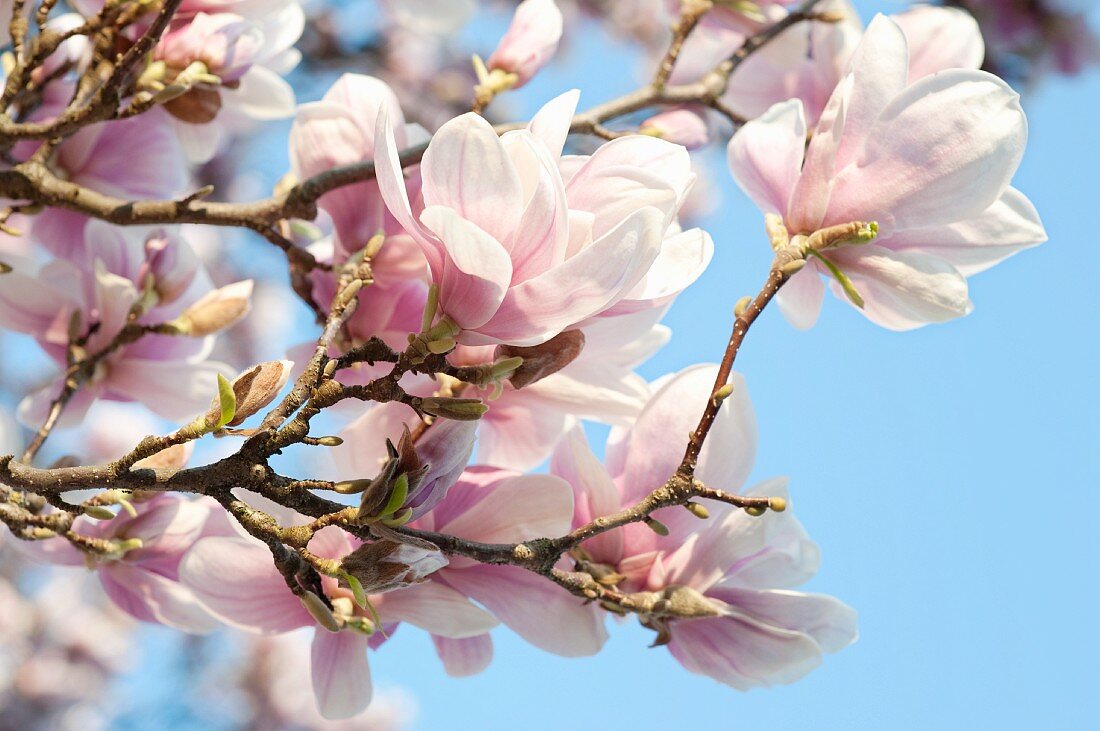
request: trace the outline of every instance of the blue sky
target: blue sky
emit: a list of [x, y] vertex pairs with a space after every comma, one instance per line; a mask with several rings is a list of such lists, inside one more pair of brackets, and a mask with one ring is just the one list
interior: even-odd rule
[[[617, 627], [601, 656], [569, 661], [531, 649], [505, 630], [495, 631], [496, 660], [486, 673], [464, 681], [446, 678], [425, 634], [404, 627], [371, 662], [377, 683], [407, 687], [420, 698], [418, 729], [554, 729], [598, 723], [603, 727], [645, 729], [721, 727], [784, 729], [1090, 727], [1100, 641], [1096, 611], [1100, 500], [1098, 337], [1100, 249], [1095, 242], [1098, 198], [1100, 73], [1073, 79], [1049, 79], [1023, 99], [1032, 126], [1029, 148], [1015, 182], [1034, 202], [1044, 218], [1051, 241], [971, 280], [972, 316], [904, 335], [876, 328], [839, 300], [829, 298], [819, 325], [807, 334], [791, 329], [776, 312], [767, 312], [752, 330], [737, 366], [747, 379], [760, 423], [761, 447], [754, 477], [790, 476], [794, 509], [823, 551], [823, 568], [807, 588], [836, 595], [860, 610], [862, 639], [794, 686], [740, 693], [683, 670], [663, 649], [646, 649], [653, 636], [630, 622]], [[706, 156], [724, 190], [718, 211], [701, 222], [714, 236], [717, 252], [708, 273], [669, 313], [674, 341], [642, 369], [650, 377], [720, 357], [736, 297], [756, 291], [771, 259], [758, 212], [725, 175], [719, 150]], [[583, 103], [592, 104], [632, 88], [635, 59], [615, 44], [595, 45], [596, 36], [518, 95], [514, 108], [520, 117], [583, 78]], [[164, 638], [151, 634], [153, 655]], [[862, 9], [902, 5], [862, 3]]]

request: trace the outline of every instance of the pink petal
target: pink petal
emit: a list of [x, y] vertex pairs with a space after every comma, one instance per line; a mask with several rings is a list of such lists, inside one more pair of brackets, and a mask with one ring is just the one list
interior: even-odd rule
[[542, 402], [522, 392], [508, 391], [490, 405], [490, 411], [480, 420], [478, 437], [477, 462], [511, 470], [522, 471], [533, 469], [547, 458], [560, 436], [569, 428], [572, 420], [560, 405]]
[[565, 481], [552, 475], [532, 474], [505, 478], [491, 484], [481, 485], [466, 481], [459, 482], [452, 489], [444, 503], [451, 501], [451, 495], [465, 503], [467, 509], [439, 526], [435, 529], [463, 538], [489, 543], [515, 542], [542, 537], [555, 537], [568, 531], [573, 513], [573, 492]]
[[190, 589], [182, 584], [165, 577], [122, 562], [115, 562], [100, 569], [101, 583], [109, 598], [122, 609], [142, 621], [160, 623], [185, 632], [202, 633], [212, 631], [218, 625], [209, 612], [204, 608]]
[[442, 206], [451, 209], [498, 241], [506, 240], [518, 223], [523, 209], [523, 194], [515, 168], [497, 134], [486, 120], [478, 114], [467, 113], [446, 123], [437, 131], [422, 160], [421, 166], [425, 207]]
[[905, 34], [910, 52], [909, 63], [909, 81], [913, 82], [923, 77], [951, 68], [979, 69], [985, 54], [984, 41], [977, 23], [969, 13], [956, 7], [916, 6], [896, 15], [891, 16]]
[[763, 212], [786, 215], [788, 200], [798, 181], [804, 156], [806, 128], [802, 104], [794, 99], [774, 105], [762, 116], [743, 126], [731, 139], [727, 149], [727, 161], [732, 174], [737, 183]]
[[463, 639], [453, 639], [433, 635], [432, 639], [438, 655], [443, 662], [446, 673], [452, 677], [465, 677], [477, 674], [487, 668], [492, 659], [493, 653], [491, 634], [486, 633]]
[[538, 344], [614, 303], [635, 287], [652, 265], [660, 250], [664, 228], [664, 214], [658, 209], [646, 207], [633, 213], [616, 228], [561, 264], [510, 289], [496, 314], [479, 330], [486, 340], [521, 345]]
[[320, 630], [315, 632], [311, 648], [311, 673], [312, 685], [318, 708], [322, 716], [331, 720], [350, 718], [366, 709], [372, 699], [372, 685], [367, 653], [367, 638], [358, 632], [344, 631], [334, 633]]
[[534, 136], [542, 141], [550, 155], [555, 159], [561, 156], [580, 96], [580, 90], [573, 89], [558, 96], [545, 104], [533, 117], [527, 128]]
[[770, 625], [810, 635], [820, 646], [823, 651], [829, 653], [836, 652], [853, 643], [858, 636], [856, 611], [832, 596], [780, 590], [752, 590], [731, 588], [714, 590], [707, 595], [732, 605], [765, 622]]
[[917, 229], [898, 233], [878, 243], [895, 251], [908, 251], [926, 254], [950, 263], [966, 277], [987, 269], [1024, 249], [1033, 247], [1047, 240], [1047, 236], [1038, 214], [1031, 202], [1016, 189], [1009, 187], [995, 203], [978, 216], [945, 226]]
[[[573, 490], [575, 507], [572, 526], [576, 527], [600, 517], [613, 514], [623, 507], [619, 492], [607, 471], [590, 449], [583, 430], [580, 426], [575, 426], [558, 445], [554, 452], [550, 467], [551, 472], [567, 481]], [[617, 563], [623, 552], [623, 533], [613, 529], [585, 542], [585, 548], [599, 561]]]
[[453, 209], [432, 205], [421, 214], [421, 222], [443, 242], [443, 258], [441, 278], [437, 282], [440, 287], [440, 307], [461, 329], [470, 330], [484, 325], [500, 308], [512, 276], [512, 262], [500, 242], [468, 219], [463, 218]]
[[826, 219], [829, 224], [858, 220], [877, 220], [887, 232], [947, 224], [979, 215], [1001, 196], [1020, 162], [1027, 136], [1027, 124], [1016, 93], [1001, 80], [982, 71], [950, 70], [920, 80], [892, 100], [870, 130], [853, 166], [841, 172], [835, 184]]
[[810, 635], [773, 626], [744, 615], [701, 619], [677, 622], [672, 625], [672, 639], [667, 648], [688, 671], [709, 676], [740, 691], [754, 687], [790, 683], [802, 677], [821, 663], [822, 650]]
[[777, 305], [788, 322], [797, 329], [806, 330], [814, 326], [819, 316], [825, 289], [817, 266], [811, 261], [804, 268], [789, 279], [776, 296]]
[[482, 635], [497, 625], [497, 620], [487, 612], [471, 603], [460, 593], [438, 581], [431, 581], [410, 587], [389, 592], [373, 599], [384, 622], [406, 622], [434, 634], [453, 639], [462, 639]]
[[585, 605], [583, 601], [542, 577], [524, 569], [511, 566], [479, 566], [466, 569], [446, 570], [446, 581], [458, 590], [486, 607], [498, 618], [527, 641], [543, 650], [567, 657], [577, 657], [595, 654], [600, 650], [607, 638], [602, 612], [593, 605]]
[[[113, 391], [129, 399], [141, 403], [160, 416], [173, 421], [180, 421], [205, 413], [217, 391], [217, 374], [232, 374], [232, 370], [220, 363], [208, 362], [191, 364], [178, 362], [132, 358], [123, 358], [111, 363], [107, 382]], [[165, 384], [173, 384], [173, 388], [165, 388]]]
[[281, 633], [316, 623], [290, 590], [274, 565], [272, 556], [265, 546], [251, 539], [214, 537], [201, 539], [186, 555], [180, 565], [180, 582], [189, 587], [208, 610], [224, 622], [244, 630], [263, 633]]
[[[894, 251], [874, 245], [840, 249], [831, 257], [847, 275], [864, 300], [863, 314], [878, 325], [895, 330], [907, 330], [933, 323], [944, 322], [968, 314], [972, 308], [969, 298], [966, 279], [950, 264], [933, 256], [911, 251]], [[833, 283], [834, 294], [847, 301], [847, 297], [840, 291], [839, 286]]]

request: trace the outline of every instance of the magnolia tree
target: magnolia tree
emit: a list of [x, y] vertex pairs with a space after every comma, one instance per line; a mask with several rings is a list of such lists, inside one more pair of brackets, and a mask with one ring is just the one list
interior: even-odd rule
[[[387, 2], [371, 7], [379, 31], [368, 41], [345, 36], [338, 7], [304, 10], [293, 0], [16, 0], [2, 4], [10, 32], [1, 105], [0, 324], [40, 352], [32, 372], [5, 374], [24, 431], [6, 425], [0, 460], [0, 517], [8, 528], [7, 553], [94, 571], [109, 601], [134, 618], [197, 634], [225, 625], [268, 636], [312, 627], [310, 650], [286, 644], [264, 683], [296, 719], [357, 717], [372, 701], [368, 659], [402, 623], [427, 631], [448, 674], [479, 673], [492, 657], [491, 630], [501, 623], [541, 650], [572, 658], [601, 651], [608, 614], [636, 618], [683, 667], [738, 689], [795, 681], [857, 638], [855, 611], [838, 599], [792, 590], [815, 573], [819, 553], [792, 512], [784, 479], [746, 486], [758, 438], [745, 378], [733, 368], [749, 329], [772, 300], [795, 328], [813, 327], [827, 292], [879, 326], [901, 332], [968, 314], [967, 278], [1046, 238], [1036, 210], [1011, 183], [1025, 147], [1028, 125], [1012, 87], [980, 66], [1005, 48], [986, 48], [976, 20], [961, 9], [921, 5], [864, 23], [845, 0], [520, 3], [496, 48], [461, 49], [453, 34], [477, 9], [473, 2]], [[729, 299], [732, 333], [714, 359], [647, 383], [633, 372], [669, 339], [661, 317], [708, 265], [714, 244], [707, 231], [686, 226], [701, 186], [691, 152], [709, 143], [726, 147], [730, 181], [759, 207], [760, 221], [744, 231], [774, 252], [758, 293]], [[583, 89], [548, 99], [530, 120], [500, 122], [501, 96], [530, 82], [581, 23], [599, 22], [653, 51], [648, 82], [621, 98], [590, 100]], [[270, 196], [241, 199], [238, 147], [267, 121], [293, 118], [287, 144], [292, 167]], [[239, 278], [229, 249], [255, 251], [274, 245], [286, 263], [268, 282]], [[317, 325], [294, 332], [284, 360], [255, 357], [258, 333], [286, 330], [304, 305]], [[981, 19], [1012, 5], [1017, 29], [1050, 27], [1036, 3], [968, 2]], [[1079, 27], [1072, 63], [1048, 64], [1036, 47], [1030, 73], [1072, 68], [1094, 57], [1093, 40]], [[298, 104], [287, 76], [301, 60], [296, 86], [323, 83], [319, 101]], [[103, 406], [131, 401], [162, 419], [151, 422]], [[612, 425], [607, 444], [589, 444], [585, 421]], [[311, 687], [317, 708], [296, 701], [289, 687]], [[192, 459], [192, 450], [218, 438], [216, 456]]]

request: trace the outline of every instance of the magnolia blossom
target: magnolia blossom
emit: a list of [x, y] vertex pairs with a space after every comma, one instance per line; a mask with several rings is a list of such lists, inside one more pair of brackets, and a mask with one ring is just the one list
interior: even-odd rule
[[[715, 366], [694, 366], [654, 383], [652, 396], [630, 428], [613, 428], [606, 450], [605, 467], [591, 454], [582, 430], [574, 429], [556, 448], [549, 469], [573, 486], [575, 503], [573, 528], [637, 503], [674, 475], [686, 448], [688, 436], [711, 392], [716, 372]], [[757, 429], [744, 378], [734, 373], [732, 394], [724, 400], [697, 462], [696, 476], [706, 484], [734, 493], [743, 486], [751, 470], [757, 446]], [[670, 528], [670, 538], [662, 539], [646, 525], [635, 523], [596, 536], [582, 545], [591, 561], [622, 577], [623, 588], [639, 590], [661, 546], [675, 545], [700, 527], [700, 521], [680, 506], [656, 511], [652, 516]]]
[[229, 12], [199, 12], [182, 20], [177, 20], [157, 45], [152, 57], [164, 65], [164, 76], [159, 83], [184, 86], [188, 91], [166, 102], [164, 107], [172, 117], [173, 124], [190, 159], [195, 162], [206, 162], [216, 153], [227, 135], [247, 128], [252, 120], [262, 121], [289, 117], [294, 112], [294, 91], [282, 77], [297, 65], [301, 55], [293, 46], [304, 30], [304, 14], [297, 2], [279, 2], [265, 12], [246, 17]]
[[829, 226], [857, 222], [877, 222], [878, 237], [871, 245], [835, 247], [821, 252], [780, 291], [778, 302], [786, 317], [798, 327], [810, 327], [816, 321], [824, 291], [819, 275], [834, 276], [834, 291], [845, 291], [871, 321], [898, 331], [955, 318], [971, 311], [965, 278], [1047, 238], [1032, 203], [1008, 184], [1020, 161], [1027, 136], [1027, 124], [1016, 93], [998, 78], [977, 70], [949, 70], [911, 82], [905, 37], [897, 23], [879, 15], [871, 24], [853, 58], [850, 71], [832, 95], [806, 149], [806, 119], [799, 100], [783, 102], [743, 128], [730, 142], [728, 156], [733, 177], [764, 212], [778, 212], [791, 235], [812, 233]]
[[[587, 656], [598, 652], [608, 637], [599, 610], [528, 570], [519, 567], [484, 565], [457, 555], [433, 577], [433, 581], [446, 585], [484, 606], [504, 624], [538, 648], [567, 657]], [[443, 502], [413, 526], [486, 543], [510, 543], [562, 535], [568, 531], [573, 508], [571, 489], [562, 479], [549, 475], [524, 475], [488, 467], [475, 467], [468, 469]], [[491, 661], [492, 643], [487, 635], [458, 639], [434, 636], [436, 648], [449, 674], [459, 676], [478, 673]]]
[[516, 79], [511, 85], [514, 89], [524, 85], [552, 58], [557, 49], [563, 28], [562, 14], [553, 0], [523, 0], [516, 9], [512, 22], [496, 49], [487, 61], [487, 68], [515, 75]]
[[[87, 223], [83, 256], [70, 261], [55, 260], [43, 266], [27, 263], [7, 275], [0, 291], [0, 325], [35, 336], [42, 349], [62, 367], [66, 366], [69, 334], [86, 335], [85, 351], [94, 355], [107, 348], [128, 325], [167, 323], [188, 309], [211, 285], [178, 232], [159, 228], [117, 228], [101, 222]], [[140, 402], [167, 419], [182, 420], [205, 411], [211, 397], [217, 392], [216, 375], [227, 372], [227, 366], [206, 360], [214, 342], [209, 338], [193, 338], [147, 333], [137, 341], [119, 347], [101, 361], [86, 384], [72, 398], [62, 417], [62, 425], [78, 423], [92, 402], [99, 398]], [[40, 423], [60, 383], [26, 398], [20, 408], [20, 417], [29, 423]]]
[[[794, 681], [818, 664], [823, 653], [839, 650], [856, 639], [854, 611], [833, 598], [787, 591], [811, 577], [818, 565], [818, 550], [788, 511], [755, 517], [727, 505], [707, 502], [710, 518], [703, 522], [681, 507], [665, 508], [652, 515], [670, 530], [665, 538], [639, 523], [590, 538], [574, 554], [579, 569], [590, 573], [598, 582], [642, 594], [654, 603], [639, 617], [684, 666], [738, 688]], [[574, 527], [631, 506], [670, 477], [680, 462], [699, 405], [709, 398], [717, 368], [697, 365], [664, 379], [632, 429], [614, 432], [607, 448], [607, 468], [600, 464], [577, 429], [556, 450], [550, 471], [568, 480], [575, 493]], [[696, 477], [710, 486], [736, 493], [751, 469], [756, 446], [755, 423], [743, 378], [734, 374], [732, 394], [723, 403], [697, 463]], [[771, 480], [751, 489], [745, 494], [786, 498], [785, 480]]]
[[72, 566], [88, 566], [96, 571], [105, 592], [114, 604], [139, 620], [158, 623], [189, 632], [208, 632], [217, 624], [187, 588], [180, 583], [180, 562], [184, 555], [198, 539], [226, 526], [223, 521], [211, 520], [212, 514], [221, 512], [221, 508], [209, 498], [189, 500], [176, 495], [159, 494], [149, 499], [133, 503], [134, 515], [121, 511], [111, 520], [96, 520], [83, 516], [75, 521], [72, 530], [85, 537], [109, 542], [113, 550], [100, 554], [83, 553], [67, 540], [58, 538], [42, 541], [18, 542], [18, 550], [55, 565]]
[[[732, 110], [750, 119], [759, 116], [775, 103], [792, 98], [802, 100], [808, 124], [815, 124], [834, 89], [846, 73], [849, 62], [862, 35], [862, 26], [857, 12], [848, 0], [829, 0], [815, 9], [841, 16], [837, 22], [815, 22], [795, 24], [747, 58], [732, 74], [723, 99]], [[906, 35], [911, 51], [909, 66], [909, 81], [950, 68], [979, 68], [984, 54], [984, 46], [978, 26], [968, 13], [954, 8], [917, 6], [892, 16]], [[735, 52], [749, 35], [760, 28], [720, 24], [704, 24], [689, 40], [673, 77], [678, 81], [689, 81], [700, 77]], [[768, 11], [769, 23], [782, 18], [787, 12], [773, 5]]]
[[[315, 627], [311, 653], [312, 686], [320, 712], [327, 718], [346, 718], [358, 714], [371, 702], [372, 686], [367, 658], [368, 646], [377, 648], [403, 621], [442, 637], [457, 640], [481, 635], [497, 624], [495, 619], [454, 590], [432, 580], [368, 597], [382, 624], [375, 626], [370, 612], [353, 604], [353, 593], [330, 577], [321, 577], [326, 602], [332, 607], [334, 624], [327, 630], [292, 592], [274, 564], [269, 550], [261, 541], [243, 535], [238, 537], [213, 537], [197, 542], [181, 565], [181, 578], [213, 614], [231, 626], [253, 632], [273, 635], [304, 627]], [[310, 550], [321, 557], [336, 558], [348, 556], [356, 548], [343, 530], [333, 525], [317, 533], [309, 544]], [[250, 496], [249, 503], [259, 505], [286, 526], [307, 521], [265, 501]]]
[[[820, 664], [823, 654], [839, 651], [857, 639], [855, 611], [833, 597], [789, 590], [810, 578], [818, 569], [818, 550], [789, 510], [755, 517], [723, 503], [713, 509], [705, 527], [676, 548], [662, 550], [646, 579], [647, 590], [657, 592], [672, 609], [688, 609], [693, 617], [662, 616], [668, 611], [659, 608], [641, 620], [658, 631], [659, 641], [667, 641], [670, 653], [689, 671], [706, 675], [740, 690], [795, 681]], [[765, 481], [745, 494], [774, 497], [785, 497], [785, 479]]]
[[421, 162], [422, 189], [414, 210], [403, 179], [390, 115], [380, 114], [375, 152], [379, 186], [390, 211], [422, 247], [439, 294], [440, 321], [430, 332], [469, 345], [497, 343], [532, 346], [596, 317], [661, 306], [682, 269], [662, 266], [663, 259], [701, 259], [698, 252], [710, 248], [709, 236], [699, 230], [679, 233], [674, 218], [694, 177], [684, 148], [644, 135], [620, 138], [605, 145], [588, 158], [560, 157], [578, 96], [573, 91], [547, 104], [526, 128], [499, 136], [481, 116], [468, 113], [445, 124], [434, 136]]
[[[360, 342], [377, 335], [393, 347], [404, 349], [406, 334], [418, 330], [427, 295], [426, 262], [419, 248], [387, 210], [374, 181], [367, 181], [326, 193], [317, 203], [333, 222], [334, 237], [316, 243], [310, 250], [320, 259], [341, 263], [364, 248], [375, 234], [384, 234], [384, 243], [371, 260], [374, 283], [359, 293], [360, 305], [346, 327], [351, 337]], [[383, 81], [365, 75], [343, 74], [320, 101], [299, 106], [290, 137], [290, 154], [293, 172], [301, 180], [339, 166], [371, 161], [374, 156], [374, 129], [380, 113], [391, 114], [398, 145], [405, 147], [426, 134], [418, 126], [406, 124], [395, 95]], [[312, 274], [314, 298], [322, 304], [331, 302], [336, 292], [337, 274], [316, 270]], [[419, 176], [413, 175], [407, 184], [415, 190]]]
[[[182, 192], [188, 180], [187, 169], [181, 148], [172, 131], [168, 116], [158, 108], [138, 116], [85, 126], [62, 142], [50, 159], [50, 165], [65, 179], [94, 191], [127, 200], [170, 199]], [[80, 252], [83, 241], [82, 231], [88, 219], [80, 213], [52, 207], [35, 216], [31, 233], [35, 241], [60, 258], [71, 258]], [[36, 119], [52, 117], [73, 92], [71, 87], [56, 81], [48, 87], [50, 99], [32, 116]]]

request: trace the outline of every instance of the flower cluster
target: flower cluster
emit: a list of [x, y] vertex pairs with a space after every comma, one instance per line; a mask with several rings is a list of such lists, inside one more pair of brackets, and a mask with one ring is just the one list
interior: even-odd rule
[[[7, 136], [0, 190], [8, 206], [0, 223], [0, 327], [25, 336], [58, 371], [22, 401], [17, 414], [35, 436], [0, 451], [0, 514], [24, 556], [95, 572], [109, 600], [134, 618], [198, 634], [225, 625], [263, 636], [312, 629], [308, 681], [324, 718], [361, 718], [374, 692], [367, 660], [404, 624], [427, 631], [447, 674], [474, 675], [493, 660], [492, 632], [501, 624], [542, 650], [569, 658], [597, 654], [608, 640], [608, 616], [633, 615], [683, 667], [737, 689], [793, 682], [857, 638], [855, 611], [836, 598], [796, 590], [816, 573], [820, 553], [795, 515], [784, 478], [748, 486], [759, 438], [745, 378], [731, 369], [746, 332], [772, 299], [799, 329], [815, 325], [826, 287], [884, 328], [904, 331], [969, 313], [967, 278], [1046, 238], [1034, 206], [1010, 184], [1026, 145], [1027, 123], [1016, 92], [980, 67], [985, 49], [977, 23], [961, 10], [921, 6], [862, 26], [847, 0], [814, 3], [678, 1], [675, 37], [653, 82], [618, 105], [579, 112], [579, 90], [552, 97], [526, 124], [494, 125], [485, 110], [533, 79], [558, 51], [574, 5], [525, 0], [487, 62], [477, 56], [463, 83], [472, 111], [451, 115], [430, 133], [410, 119], [429, 120], [380, 77], [345, 72], [315, 101], [298, 105], [284, 75], [296, 65], [306, 16], [294, 0], [186, 0], [119, 18], [117, 4], [87, 1], [43, 23], [33, 45], [17, 41], [0, 113], [0, 142]], [[721, 365], [692, 365], [651, 381], [635, 372], [671, 339], [663, 315], [710, 266], [715, 243], [688, 222], [697, 175], [690, 152], [706, 146], [730, 122], [737, 128], [725, 147], [732, 179], [762, 211], [760, 234], [775, 256], [760, 294], [733, 301], [734, 329]], [[290, 117], [289, 170], [271, 197], [251, 204], [207, 201], [213, 190], [195, 185], [253, 123]], [[243, 227], [261, 233], [285, 254], [292, 289], [317, 318], [321, 333], [297, 346], [291, 315], [254, 303], [253, 280], [237, 274], [231, 244], [205, 238], [194, 222]], [[471, 3], [385, 3], [387, 23], [434, 40], [466, 22]], [[44, 441], [87, 417], [93, 427], [73, 457], [35, 468]], [[289, 351], [258, 357], [237, 336], [266, 317], [269, 331], [290, 332]], [[135, 428], [101, 401], [137, 403], [172, 424]], [[286, 477], [277, 455], [312, 446], [307, 477]], [[610, 426], [607, 443], [593, 452], [585, 426]], [[643, 110], [637, 129], [608, 129], [604, 124]], [[191, 453], [210, 434], [233, 448]], [[576, 132], [604, 138], [597, 147], [570, 142]], [[425, 60], [431, 80], [443, 86], [446, 70]], [[94, 29], [118, 19], [108, 39]]]

